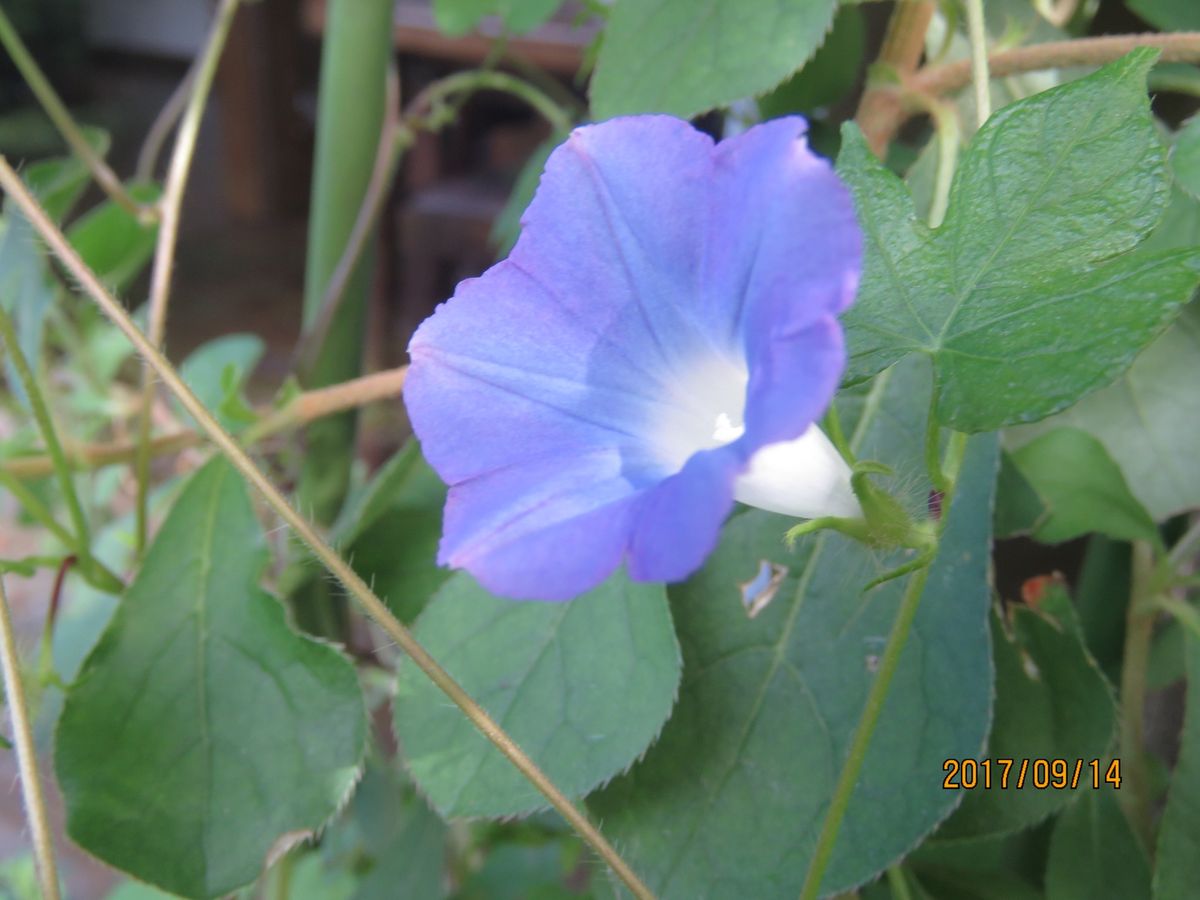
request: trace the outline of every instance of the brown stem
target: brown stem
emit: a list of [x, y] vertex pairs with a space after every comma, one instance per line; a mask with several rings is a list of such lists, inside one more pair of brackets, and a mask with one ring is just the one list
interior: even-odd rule
[[859, 104], [856, 120], [873, 152], [881, 156], [907, 114], [899, 92], [894, 89], [905, 77], [916, 70], [924, 50], [925, 36], [936, 7], [935, 3], [924, 0], [901, 0], [896, 5], [889, 23], [882, 47], [868, 86]]
[[[1139, 47], [1154, 47], [1162, 50], [1161, 61], [1200, 63], [1200, 31], [1169, 34], [1154, 33], [1105, 36], [1044, 43], [999, 51], [988, 55], [988, 65], [992, 79], [1026, 72], [1073, 66], [1099, 66], [1113, 61]], [[971, 59], [965, 59], [943, 65], [929, 66], [910, 74], [894, 66], [888, 78], [877, 78], [865, 94], [858, 113], [858, 123], [873, 150], [880, 156], [908, 117], [923, 110], [921, 105], [910, 102], [912, 96], [920, 94], [935, 97], [961, 90], [971, 82]], [[898, 14], [905, 3], [897, 7]]]
[[[993, 78], [1046, 69], [1077, 66], [1099, 66], [1113, 61], [1139, 47], [1155, 47], [1162, 51], [1160, 62], [1200, 62], [1200, 32], [1170, 34], [1150, 33], [1145, 34], [1104, 36], [1038, 44], [1001, 51], [989, 55], [989, 67]], [[970, 83], [970, 60], [961, 60], [956, 62], [924, 69], [911, 78], [906, 87], [929, 94], [937, 95], [958, 91]]]
[[[300, 394], [283, 409], [264, 415], [261, 421], [249, 429], [244, 439], [250, 444], [329, 415], [400, 395], [407, 367], [376, 373], [329, 387]], [[64, 446], [65, 461], [73, 469], [92, 469], [134, 461], [138, 448], [137, 441], [122, 441], [103, 444]], [[54, 472], [53, 462], [48, 455], [12, 458], [0, 465], [0, 473], [25, 480], [43, 477]], [[154, 438], [150, 443], [151, 457], [165, 456], [202, 444], [204, 435], [195, 430], [183, 430]]]

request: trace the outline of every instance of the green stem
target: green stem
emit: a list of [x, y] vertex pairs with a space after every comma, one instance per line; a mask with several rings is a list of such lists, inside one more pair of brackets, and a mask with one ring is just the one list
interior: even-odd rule
[[1200, 640], [1200, 612], [1188, 602], [1167, 594], [1156, 597], [1155, 604], [1158, 608], [1171, 615], [1185, 628], [1189, 631], [1196, 640]]
[[[302, 331], [310, 332], [322, 314], [322, 305], [338, 264], [351, 244], [354, 227], [368, 194], [385, 117], [387, 76], [393, 51], [392, 34], [393, 0], [328, 0], [321, 59], [316, 140], [307, 246]], [[300, 374], [304, 388], [318, 388], [352, 379], [362, 373], [366, 314], [370, 286], [371, 254], [364, 249], [342, 288], [336, 314], [331, 315], [322, 340], [305, 349], [307, 364]], [[310, 425], [304, 433], [305, 451], [298, 487], [299, 503], [324, 525], [332, 521], [341, 507], [348, 487], [357, 429], [357, 415], [349, 412]], [[337, 602], [331, 596], [311, 596], [293, 604], [302, 626], [312, 605]], [[363, 242], [369, 246], [373, 231], [367, 231]]]
[[414, 133], [405, 126], [396, 111], [400, 93], [398, 75], [393, 64], [389, 66], [385, 104], [385, 120], [365, 196], [342, 253], [332, 273], [318, 310], [301, 335], [295, 351], [295, 368], [303, 380], [309, 380], [309, 372], [315, 366], [317, 353], [325, 344], [331, 325], [335, 320], [352, 278], [374, 231], [403, 156], [413, 143]]
[[828, 438], [848, 465], [854, 466], [855, 456], [842, 427], [835, 401], [831, 401], [830, 405], [823, 419], [824, 430]]
[[933, 194], [928, 215], [928, 222], [931, 228], [937, 228], [943, 222], [948, 206], [961, 138], [957, 109], [951, 104], [921, 93], [910, 92], [905, 95], [905, 101], [926, 111], [934, 123], [938, 149], [938, 155]]
[[0, 42], [8, 52], [17, 68], [51, 120], [75, 155], [85, 164], [98, 184], [113, 201], [142, 221], [153, 220], [152, 212], [132, 197], [120, 180], [88, 141], [24, 44], [4, 11], [0, 7]]
[[1132, 579], [1120, 680], [1121, 754], [1127, 782], [1121, 792], [1127, 814], [1134, 829], [1147, 848], [1153, 847], [1153, 828], [1151, 819], [1149, 777], [1144, 749], [1144, 705], [1147, 688], [1147, 674], [1157, 609], [1154, 600], [1154, 563], [1153, 550], [1149, 543], [1137, 540], [1132, 546]]
[[49, 508], [44, 505], [40, 499], [17, 478], [3, 468], [0, 468], [0, 485], [6, 489], [28, 513], [68, 548], [73, 551], [77, 550], [78, 543], [68, 530], [55, 519]]
[[[157, 237], [151, 279], [148, 320], [148, 336], [155, 347], [162, 347], [165, 335], [170, 285], [173, 270], [182, 202], [202, 118], [221, 52], [238, 6], [238, 0], [222, 0], [215, 15], [191, 85], [190, 93], [176, 139], [160, 203], [161, 222]], [[154, 381], [148, 368], [144, 370], [141, 411], [138, 434], [139, 452], [136, 461], [137, 496], [136, 501], [136, 546], [139, 556], [146, 546], [148, 527], [147, 511], [150, 475], [150, 448], [151, 416], [154, 397]]]
[[944, 476], [948, 485], [946, 502], [949, 503], [949, 497], [957, 483], [965, 457], [966, 448], [969, 436], [963, 432], [951, 431], [944, 456], [943, 465]]
[[0, 185], [22, 210], [57, 257], [114, 325], [122, 332], [224, 456], [348, 592], [362, 608], [437, 687], [461, 710], [466, 717], [534, 786], [611, 868], [639, 900], [654, 896], [586, 816], [566, 797], [519, 746], [425, 649], [305, 516], [301, 515], [194, 394], [163, 354], [143, 335], [119, 301], [111, 295], [29, 193], [5, 158], [0, 156]]
[[457, 73], [433, 83], [415, 98], [405, 118], [410, 120], [427, 109], [432, 109], [455, 94], [470, 93], [479, 90], [492, 90], [510, 94], [526, 103], [542, 116], [557, 133], [568, 133], [574, 124], [569, 114], [565, 111], [541, 89], [522, 79], [504, 72], [480, 69]]
[[[926, 555], [926, 564], [916, 570], [907, 583], [877, 671], [832, 796], [801, 893], [802, 900], [815, 900], [819, 895], [821, 881], [831, 858], [835, 843], [865, 760], [875, 728], [887, 697], [936, 555], [936, 548], [947, 519], [943, 514]], [[937, 462], [941, 431], [932, 423], [927, 433], [926, 457], [944, 484], [943, 509], [948, 509], [956, 488], [967, 445], [967, 435], [951, 431], [943, 462]], [[935, 422], [931, 406], [930, 421]]]
[[927, 474], [934, 489], [940, 492], [944, 493], [947, 487], [947, 481], [943, 467], [941, 443], [941, 429], [936, 414], [937, 395], [935, 391], [932, 396], [927, 419], [924, 451]]
[[926, 566], [912, 575], [905, 589], [874, 680], [869, 691], [864, 709], [857, 725], [822, 826], [801, 893], [801, 900], [816, 900], [820, 895], [821, 882], [832, 855], [837, 837], [869, 748], [872, 736], [910, 632], [932, 566]]
[[90, 560], [90, 535], [87, 520], [76, 491], [71, 471], [47, 404], [28, 361], [18, 343], [12, 321], [7, 311], [0, 307], [0, 339], [7, 346], [19, 378], [29, 399], [31, 409], [40, 431], [48, 454], [51, 459], [74, 529], [74, 537], [70, 544], [83, 560]]
[[913, 900], [913, 896], [906, 877], [901, 866], [893, 866], [888, 868], [886, 875], [889, 888], [891, 892], [893, 900]]
[[3, 670], [5, 695], [11, 718], [22, 792], [32, 839], [37, 873], [43, 900], [59, 900], [60, 894], [52, 840], [39, 774], [31, 723], [21, 675], [8, 599], [0, 577], [0, 666]]
[[983, 8], [983, 0], [965, 0], [966, 15], [971, 52], [971, 69], [978, 126], [982, 127], [991, 114], [990, 82], [988, 53]]
[[271, 895], [273, 900], [290, 900], [292, 892], [292, 881], [295, 859], [297, 850], [291, 850], [284, 854], [275, 867]]

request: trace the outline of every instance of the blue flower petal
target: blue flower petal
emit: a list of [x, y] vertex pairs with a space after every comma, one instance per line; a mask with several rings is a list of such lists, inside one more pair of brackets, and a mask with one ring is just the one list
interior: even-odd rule
[[807, 151], [798, 118], [770, 122], [717, 145], [682, 120], [646, 115], [579, 128], [551, 157], [510, 258], [464, 284], [418, 331], [409, 345], [413, 363], [404, 392], [409, 414], [429, 461], [450, 486], [440, 561], [469, 570], [494, 592], [515, 596], [560, 600], [588, 590], [625, 561], [635, 579], [674, 580], [688, 576], [711, 550], [733, 499], [735, 481], [760, 447], [799, 437], [827, 406], [845, 363], [837, 314], [852, 300], [859, 272], [860, 238], [847, 192], [828, 165]]

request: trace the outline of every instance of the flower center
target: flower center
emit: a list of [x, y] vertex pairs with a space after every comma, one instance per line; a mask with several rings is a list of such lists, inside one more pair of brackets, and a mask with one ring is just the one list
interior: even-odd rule
[[[745, 471], [736, 478], [733, 495], [740, 502], [774, 512], [805, 518], [824, 516], [858, 516], [862, 513], [850, 487], [848, 466], [820, 428], [813, 424], [798, 438], [762, 447], [753, 454]], [[740, 438], [745, 433], [744, 416], [748, 374], [744, 368], [714, 354], [679, 380], [662, 406], [655, 427], [659, 455], [668, 472], [679, 472], [694, 453], [723, 446]]]
[[728, 413], [722, 412], [717, 415], [711, 439], [721, 445], [732, 442], [741, 436], [746, 431], [743, 423], [734, 424]]
[[744, 432], [743, 418], [748, 374], [743, 366], [716, 354], [708, 355], [675, 381], [655, 413], [654, 429], [656, 450], [665, 469], [672, 474], [683, 468], [689, 458], [698, 451], [716, 448], [735, 440]]

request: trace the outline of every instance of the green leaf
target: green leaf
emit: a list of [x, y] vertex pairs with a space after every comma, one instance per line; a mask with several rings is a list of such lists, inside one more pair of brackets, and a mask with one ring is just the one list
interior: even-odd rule
[[770, 92], [757, 100], [761, 117], [767, 119], [798, 113], [811, 113], [836, 102], [852, 89], [859, 76], [859, 71], [865, 49], [865, 27], [862, 14], [857, 8], [843, 5], [838, 11], [831, 29], [821, 46], [803, 68]]
[[1089, 541], [1080, 571], [1075, 583], [1077, 606], [1089, 651], [1111, 682], [1117, 684], [1124, 650], [1125, 630], [1131, 586], [1132, 570], [1130, 546], [1126, 543], [1114, 541], [1102, 535], [1094, 535]]
[[189, 481], [155, 539], [136, 578], [69, 691], [58, 728], [55, 753], [56, 773], [67, 806], [69, 835], [90, 853], [142, 880], [187, 897], [217, 897], [255, 878], [274, 843], [319, 829], [343, 801], [356, 780], [363, 754], [366, 726], [363, 701], [353, 666], [333, 647], [295, 634], [286, 623], [282, 605], [256, 585], [267, 560], [264, 537], [242, 481], [220, 458], [208, 464]]
[[1043, 543], [1059, 543], [1091, 533], [1101, 533], [1116, 539], [1161, 541], [1154, 521], [1129, 490], [1121, 471], [1099, 442], [1085, 431], [1073, 428], [1055, 428], [1026, 444], [1012, 454], [1013, 463], [1043, 502], [1044, 511], [1034, 524], [1032, 535]]
[[1171, 167], [1176, 183], [1185, 189], [1193, 198], [1200, 197], [1200, 114], [1188, 120], [1176, 135], [1171, 157]]
[[[331, 869], [323, 865], [321, 857], [315, 853], [308, 853], [299, 857], [292, 865], [292, 869], [286, 884], [286, 900], [353, 900], [358, 886], [358, 880], [353, 873], [342, 869]], [[260, 896], [278, 896], [264, 893]], [[276, 880], [281, 877], [276, 873]]]
[[[444, 895], [443, 886], [448, 834], [448, 828], [416, 792], [411, 783], [383, 759], [372, 759], [368, 763], [348, 810], [322, 838], [321, 850], [328, 868], [354, 871], [360, 876], [352, 894], [353, 900], [392, 900], [396, 898], [436, 898]], [[325, 900], [321, 894], [315, 894], [313, 900]]]
[[1191, 97], [1200, 94], [1200, 67], [1185, 63], [1160, 63], [1152, 70], [1148, 79], [1148, 85], [1152, 93], [1176, 93]]
[[1192, 0], [1127, 0], [1127, 6], [1147, 22], [1164, 31], [1193, 31], [1200, 30], [1200, 10]]
[[[247, 333], [222, 336], [206, 343], [191, 353], [180, 366], [180, 375], [208, 410], [215, 410], [218, 418], [226, 428], [235, 428], [244, 423], [240, 416], [228, 414], [230, 410], [223, 409], [232, 387], [235, 393], [241, 389], [264, 353], [265, 343], [256, 335]], [[190, 423], [191, 417], [178, 406], [178, 414]], [[236, 374], [232, 381], [225, 371], [232, 366]]]
[[1172, 328], [1140, 355], [1120, 379], [1046, 422], [1005, 432], [1009, 447], [1019, 446], [1050, 430], [1066, 426], [1082, 429], [1097, 438], [1121, 469], [1131, 492], [1156, 520], [1200, 506], [1200, 468], [1196, 465], [1195, 448], [1200, 446], [1200, 377], [1200, 306], [1193, 304], [1180, 316]]
[[487, 16], [497, 16], [507, 30], [520, 34], [530, 31], [547, 21], [562, 4], [564, 0], [434, 0], [433, 5], [435, 20], [439, 29], [452, 36], [461, 36], [473, 29]]
[[[1036, 608], [1019, 605], [1008, 606], [1010, 621], [1007, 628], [993, 613], [992, 638], [996, 670], [996, 695], [994, 720], [986, 749], [979, 758], [991, 760], [992, 787], [965, 790], [962, 805], [937, 833], [939, 839], [975, 838], [1013, 832], [1035, 824], [1071, 802], [1079, 792], [1091, 791], [1093, 775], [1085, 760], [1104, 758], [1111, 742], [1115, 723], [1114, 702], [1106, 680], [1084, 647], [1082, 631], [1063, 581], [1050, 581]], [[1022, 759], [1082, 759], [1077, 789], [1048, 790], [1037, 788], [1028, 772], [1023, 786], [1017, 787]], [[1007, 787], [1000, 786], [1001, 771], [996, 760], [1013, 760]]]
[[1001, 538], [1030, 534], [1046, 513], [1045, 502], [1015, 464], [1010, 453], [1001, 453], [996, 494], [996, 505], [993, 525], [995, 538]]
[[1047, 828], [1042, 827], [1002, 836], [962, 840], [939, 841], [935, 838], [922, 844], [904, 862], [905, 868], [911, 870], [928, 896], [937, 900], [1045, 900], [1039, 886], [1044, 875]]
[[[57, 222], [62, 220], [72, 208], [89, 184], [90, 173], [85, 164], [73, 155], [39, 161], [31, 165], [23, 171], [22, 178], [37, 198], [51, 219]], [[105, 156], [111, 144], [110, 135], [102, 129], [84, 126], [82, 131], [86, 140], [100, 156]]]
[[1160, 826], [1153, 883], [1153, 896], [1159, 900], [1189, 896], [1200, 882], [1200, 641], [1190, 637], [1186, 642], [1187, 680], [1186, 706], [1179, 756], [1171, 780], [1166, 807]]
[[564, 864], [564, 856], [568, 857], [572, 846], [557, 840], [532, 845], [502, 844], [489, 852], [481, 868], [473, 872], [454, 896], [454, 900], [570, 900], [579, 894], [567, 890], [566, 883], [571, 873]]
[[1123, 815], [1111, 789], [1083, 791], [1075, 804], [1064, 812], [1057, 823], [1051, 841], [1045, 882], [1046, 900], [1093, 900], [1104, 897], [1138, 900], [1150, 897], [1150, 869], [1142, 849]]
[[[715, 552], [698, 575], [670, 591], [685, 662], [679, 702], [661, 737], [638, 765], [589, 801], [609, 836], [651, 888], [664, 898], [723, 897], [796, 897], [905, 585], [897, 579], [863, 593], [863, 582], [909, 558], [902, 553], [884, 557], [829, 532], [802, 540], [790, 554], [781, 540], [790, 520], [758, 511], [734, 516]], [[905, 854], [955, 807], [962, 795], [941, 788], [943, 759], [979, 754], [991, 719], [992, 667], [988, 629], [991, 498], [997, 463], [996, 440], [988, 435], [969, 442], [958, 495], [950, 507], [943, 541], [821, 887], [822, 897], [862, 883]], [[853, 441], [858, 457], [882, 460], [897, 468], [897, 483], [911, 485], [913, 506], [927, 501], [923, 451], [930, 378], [924, 368], [905, 363], [875, 380]], [[742, 594], [767, 565], [785, 576], [773, 599], [752, 618], [747, 614]]]
[[1155, 227], [1168, 201], [1163, 149], [1149, 113], [1144, 80], [1156, 53], [1139, 50], [1089, 76], [1003, 108], [976, 134], [956, 173], [946, 221], [934, 231], [916, 219], [907, 189], [870, 154], [859, 132], [848, 125], [838, 167], [853, 189], [866, 240], [865, 268], [857, 302], [845, 317], [850, 355], [848, 381], [864, 380], [911, 353], [930, 357], [935, 373], [938, 420], [958, 430], [973, 432], [1044, 418], [1114, 378], [1169, 321], [1200, 279], [1200, 250], [1127, 253]]
[[[136, 217], [109, 199], [73, 222], [67, 233], [70, 243], [97, 276], [107, 285], [118, 292], [123, 292], [140, 272], [151, 256], [155, 245], [158, 228], [157, 224], [142, 224]], [[138, 202], [148, 204], [155, 202], [162, 193], [157, 185], [132, 185], [128, 191]]]
[[5, 900], [41, 900], [42, 896], [38, 881], [35, 862], [32, 854], [24, 854], [8, 858], [0, 862], [0, 884]]
[[603, 119], [626, 114], [652, 112], [669, 113], [686, 118], [733, 101], [771, 89], [806, 63], [823, 41], [832, 24], [838, 0], [764, 0], [750, 4], [742, 0], [618, 0], [611, 13], [589, 91], [594, 118]]
[[175, 895], [166, 893], [148, 885], [133, 881], [128, 881], [118, 885], [106, 896], [105, 900], [175, 900]]
[[1146, 688], [1151, 691], [1163, 690], [1186, 677], [1186, 665], [1187, 630], [1178, 618], [1169, 618], [1155, 631], [1146, 670]]
[[[352, 496], [333, 527], [331, 539], [358, 572], [403, 622], [412, 622], [437, 590], [450, 576], [450, 571], [438, 566], [437, 559], [446, 494], [445, 485], [422, 456], [418, 443], [413, 439], [387, 461], [364, 490]], [[290, 596], [313, 579], [315, 562], [307, 555], [284, 574], [282, 592]]]
[[[457, 573], [443, 586], [416, 622], [415, 636], [496, 720], [568, 796], [581, 797], [626, 769], [657, 736], [674, 703], [679, 680], [679, 653], [662, 585], [632, 583], [621, 574], [568, 603], [516, 602], [492, 596], [464, 573]], [[445, 816], [511, 816], [545, 808], [546, 801], [410, 661], [400, 666], [399, 689], [394, 703], [396, 728], [411, 775], [434, 806]]]

